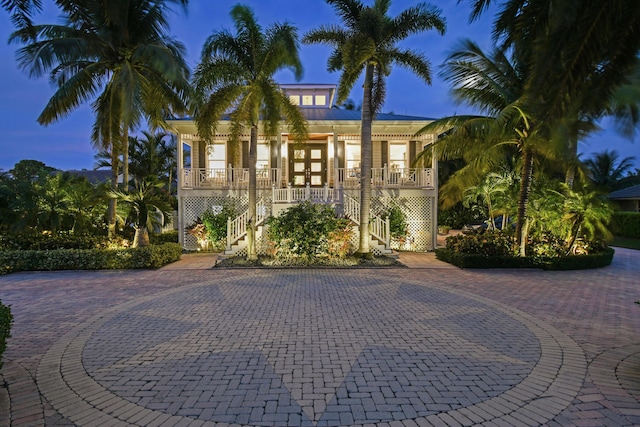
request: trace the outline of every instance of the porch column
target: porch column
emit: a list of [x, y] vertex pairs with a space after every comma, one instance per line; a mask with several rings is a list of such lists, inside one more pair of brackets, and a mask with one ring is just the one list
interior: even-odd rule
[[438, 202], [439, 204], [438, 195], [439, 190], [438, 185], [438, 165], [436, 147], [431, 142], [432, 156], [432, 178], [434, 189], [434, 204], [432, 213], [433, 223], [432, 227], [433, 249], [437, 249], [437, 238], [438, 220], [437, 216], [438, 212]]

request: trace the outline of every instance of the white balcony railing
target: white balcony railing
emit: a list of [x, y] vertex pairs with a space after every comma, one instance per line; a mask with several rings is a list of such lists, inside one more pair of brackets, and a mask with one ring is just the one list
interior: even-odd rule
[[341, 193], [340, 189], [334, 189], [325, 184], [325, 186], [320, 188], [311, 187], [308, 185], [305, 187], [293, 187], [289, 185], [287, 188], [272, 188], [272, 199], [273, 203], [293, 203], [305, 201], [311, 201], [315, 203], [340, 203]]
[[[205, 168], [185, 168], [181, 170], [182, 188], [248, 188], [249, 176], [249, 168], [230, 168], [209, 169]], [[276, 168], [258, 169], [256, 172], [256, 183], [258, 188], [271, 188], [280, 184], [280, 170]]]
[[[249, 172], [247, 168], [229, 168], [220, 169], [188, 168], [181, 169], [181, 184], [182, 188], [224, 189], [231, 188], [235, 189], [248, 188]], [[371, 175], [371, 183], [373, 187], [386, 188], [426, 188], [433, 189], [435, 183], [433, 169], [427, 168], [372, 168]], [[360, 187], [361, 175], [359, 168], [335, 168], [333, 176], [327, 176], [327, 181], [331, 183], [333, 188], [343, 188], [352, 189]], [[257, 188], [262, 189], [274, 188], [281, 189], [284, 185], [280, 168], [257, 169]], [[322, 188], [311, 188], [312, 191], [322, 191]], [[307, 191], [302, 186], [299, 191]], [[298, 198], [303, 196], [294, 196]]]
[[[375, 187], [406, 187], [429, 188], [434, 188], [433, 170], [429, 168], [390, 168], [385, 167], [381, 168], [372, 168], [371, 173], [371, 184]], [[345, 188], [359, 188], [361, 176], [360, 168], [338, 168], [336, 171], [336, 179], [334, 182], [336, 186], [342, 185]]]

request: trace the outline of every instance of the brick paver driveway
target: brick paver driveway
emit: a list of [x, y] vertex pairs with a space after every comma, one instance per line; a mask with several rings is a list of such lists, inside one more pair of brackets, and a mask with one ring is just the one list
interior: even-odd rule
[[50, 425], [337, 426], [520, 425], [613, 426], [640, 425], [640, 306], [633, 302], [640, 300], [640, 252], [619, 249], [611, 267], [592, 271], [562, 272], [442, 269], [411, 255], [406, 269], [164, 269], [153, 271], [23, 273], [0, 277], [0, 300], [11, 305], [16, 319], [0, 383], [0, 425]]

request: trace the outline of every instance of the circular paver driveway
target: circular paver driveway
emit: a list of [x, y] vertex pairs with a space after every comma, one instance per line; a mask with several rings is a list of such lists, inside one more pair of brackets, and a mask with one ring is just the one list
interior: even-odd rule
[[377, 276], [373, 270], [245, 270], [236, 278], [201, 283], [127, 303], [92, 319], [63, 337], [48, 352], [38, 368], [38, 382], [44, 395], [63, 415], [78, 424], [197, 425], [331, 426], [397, 423], [401, 425], [473, 424], [501, 421], [510, 425], [539, 425], [553, 418], [571, 402], [582, 384], [586, 368], [584, 354], [572, 340], [554, 328], [520, 312], [488, 300], [451, 291], [427, 279], [418, 283], [398, 277], [393, 279]]

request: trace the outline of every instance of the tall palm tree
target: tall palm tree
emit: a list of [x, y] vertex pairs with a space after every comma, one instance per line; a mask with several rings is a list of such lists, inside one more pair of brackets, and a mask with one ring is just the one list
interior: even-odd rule
[[238, 4], [230, 10], [236, 31], [235, 35], [226, 30], [214, 32], [206, 41], [202, 51], [201, 59], [194, 76], [195, 119], [200, 137], [209, 143], [213, 139], [219, 122], [228, 111], [231, 124], [229, 140], [236, 145], [246, 128], [250, 129], [248, 208], [249, 223], [247, 229], [247, 259], [252, 260], [257, 259], [255, 239], [257, 190], [256, 181], [257, 144], [260, 122], [266, 137], [274, 136], [279, 130], [282, 117], [287, 118], [292, 139], [303, 141], [307, 134], [306, 122], [301, 112], [289, 99], [274, 80], [273, 75], [283, 69], [291, 69], [298, 80], [303, 72], [298, 53], [297, 29], [288, 23], [271, 25], [263, 32], [250, 8]]
[[[518, 62], [527, 65], [528, 70], [522, 102], [528, 112], [539, 118], [538, 125], [545, 127], [550, 137], [558, 137], [557, 128], [565, 126], [565, 142], [568, 165], [577, 165], [577, 129], [572, 125], [580, 121], [592, 121], [611, 112], [611, 99], [638, 67], [640, 44], [640, 3], [626, 0], [610, 0], [605, 2], [598, 0], [508, 0], [501, 3], [493, 28], [494, 38], [502, 42], [504, 48], [512, 49]], [[482, 14], [493, 1], [489, 0], [470, 0], [473, 6], [472, 20]], [[572, 172], [568, 170], [567, 180], [570, 185]], [[587, 130], [592, 131], [597, 127], [591, 126]]]
[[[65, 21], [63, 25], [32, 25], [29, 20], [10, 37], [12, 41], [26, 43], [18, 52], [18, 65], [32, 77], [40, 77], [46, 74], [58, 88], [38, 118], [39, 124], [48, 125], [62, 118], [86, 101], [91, 101], [95, 117], [91, 141], [99, 148], [108, 149], [112, 157], [112, 186], [116, 188], [118, 177], [118, 153], [123, 152], [123, 168], [124, 184], [128, 184], [128, 132], [138, 126], [145, 117], [152, 127], [162, 126], [169, 112], [184, 112], [186, 97], [189, 91], [187, 66], [184, 60], [184, 46], [167, 35], [168, 24], [166, 14], [170, 3], [186, 4], [186, 1], [168, 0], [61, 1], [55, 2], [62, 11]], [[115, 198], [109, 205], [109, 230], [112, 237], [115, 233]], [[31, 10], [41, 3], [35, 1], [7, 2], [15, 10], [22, 11], [21, 5], [31, 5]]]
[[527, 207], [533, 174], [533, 166], [536, 155], [547, 152], [548, 146], [535, 129], [536, 118], [532, 117], [520, 107], [520, 100], [523, 94], [526, 79], [525, 70], [501, 49], [497, 48], [487, 55], [476, 43], [465, 39], [449, 56], [444, 64], [441, 76], [453, 85], [452, 92], [456, 100], [476, 108], [486, 115], [468, 115], [448, 117], [434, 121], [418, 132], [447, 132], [438, 144], [438, 152], [442, 159], [465, 158], [466, 164], [443, 187], [443, 192], [448, 192], [452, 202], [460, 200], [465, 188], [478, 185], [489, 172], [493, 171], [517, 153], [520, 163], [520, 188], [518, 196], [516, 227], [516, 238], [523, 255], [526, 241], [526, 229]]
[[429, 62], [421, 52], [399, 48], [397, 44], [411, 35], [433, 29], [444, 35], [446, 25], [439, 9], [426, 3], [419, 3], [405, 10], [394, 18], [387, 16], [392, 0], [375, 0], [373, 6], [366, 6], [359, 0], [327, 0], [341, 19], [342, 25], [324, 25], [306, 34], [302, 42], [326, 44], [334, 49], [328, 60], [328, 71], [341, 71], [336, 103], [340, 104], [347, 99], [355, 83], [364, 72], [361, 131], [360, 237], [358, 253], [363, 256], [370, 256], [369, 241], [369, 226], [371, 202], [372, 132], [372, 123], [375, 115], [382, 107], [385, 96], [385, 79], [390, 73], [393, 65], [399, 65], [413, 72], [427, 84], [431, 84], [431, 74]]

